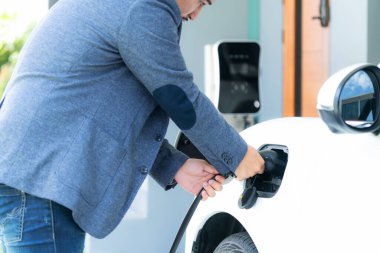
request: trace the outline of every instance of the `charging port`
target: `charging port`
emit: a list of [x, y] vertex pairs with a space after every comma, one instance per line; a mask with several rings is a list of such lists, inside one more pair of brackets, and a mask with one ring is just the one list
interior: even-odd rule
[[[258, 149], [259, 153], [264, 154], [272, 154], [272, 157], [268, 156], [268, 157], [263, 156], [266, 164], [266, 169], [263, 174], [259, 174], [253, 177], [246, 179], [243, 193], [241, 195], [238, 202], [239, 207], [243, 209], [248, 209], [252, 207], [256, 202], [259, 197], [264, 198], [271, 198], [276, 194], [280, 187], [285, 171], [288, 159], [288, 149], [285, 145], [267, 144], [262, 146]], [[270, 168], [267, 166], [270, 161]]]
[[288, 154], [289, 152], [287, 147], [283, 145], [267, 144], [259, 148], [258, 151], [267, 150], [271, 150], [276, 152], [279, 158], [275, 162], [275, 169], [269, 171], [265, 171], [262, 175], [257, 175], [254, 184], [256, 188], [259, 197], [266, 198], [270, 198], [274, 196], [280, 187], [285, 171], [288, 159]]

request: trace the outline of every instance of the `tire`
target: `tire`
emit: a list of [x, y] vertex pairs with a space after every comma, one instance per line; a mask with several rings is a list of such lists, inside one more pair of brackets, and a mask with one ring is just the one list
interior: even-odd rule
[[255, 245], [247, 232], [241, 232], [239, 233], [233, 234], [229, 236], [220, 243], [214, 251], [213, 253], [259, 253]]

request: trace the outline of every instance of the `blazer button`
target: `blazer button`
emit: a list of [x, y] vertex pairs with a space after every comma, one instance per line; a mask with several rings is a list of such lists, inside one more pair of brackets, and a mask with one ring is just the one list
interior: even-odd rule
[[161, 142], [163, 138], [162, 135], [158, 134], [156, 135], [156, 139], [154, 139], [158, 142]]
[[231, 153], [225, 152], [223, 153], [222, 154], [222, 158], [224, 162], [228, 165], [232, 165], [233, 162], [232, 157], [230, 154]]
[[140, 169], [140, 173], [144, 175], [148, 174], [148, 168], [145, 166], [141, 166]]

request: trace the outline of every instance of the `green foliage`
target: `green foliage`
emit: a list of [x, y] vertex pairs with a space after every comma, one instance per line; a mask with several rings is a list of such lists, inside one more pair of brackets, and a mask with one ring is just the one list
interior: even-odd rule
[[27, 27], [23, 33], [16, 35], [12, 34], [14, 26], [16, 22], [16, 15], [11, 15], [7, 13], [0, 13], [0, 34], [2, 35], [0, 38], [0, 96], [1, 96], [5, 87], [11, 76], [12, 71], [16, 63], [19, 54], [25, 42], [31, 31], [33, 26]]

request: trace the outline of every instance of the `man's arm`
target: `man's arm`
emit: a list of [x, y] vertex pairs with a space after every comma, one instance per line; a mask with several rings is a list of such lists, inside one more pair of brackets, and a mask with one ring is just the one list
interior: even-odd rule
[[150, 172], [150, 174], [158, 184], [166, 190], [173, 188], [176, 184], [174, 178], [176, 174], [180, 168], [189, 158], [188, 156], [177, 150], [169, 144], [169, 142], [165, 139], [162, 144], [154, 164]]
[[[137, 2], [128, 14], [119, 34], [119, 50], [127, 66], [136, 77], [149, 91], [159, 105], [194, 144], [213, 166], [222, 174], [234, 173], [249, 151], [246, 143], [240, 136], [223, 118], [212, 103], [198, 88], [193, 82], [192, 74], [187, 69], [179, 45], [179, 28], [181, 24], [181, 18], [179, 10], [174, 0], [165, 0], [147, 1], [143, 0]], [[252, 171], [257, 172], [260, 168], [252, 168], [247, 162], [245, 167]]]

